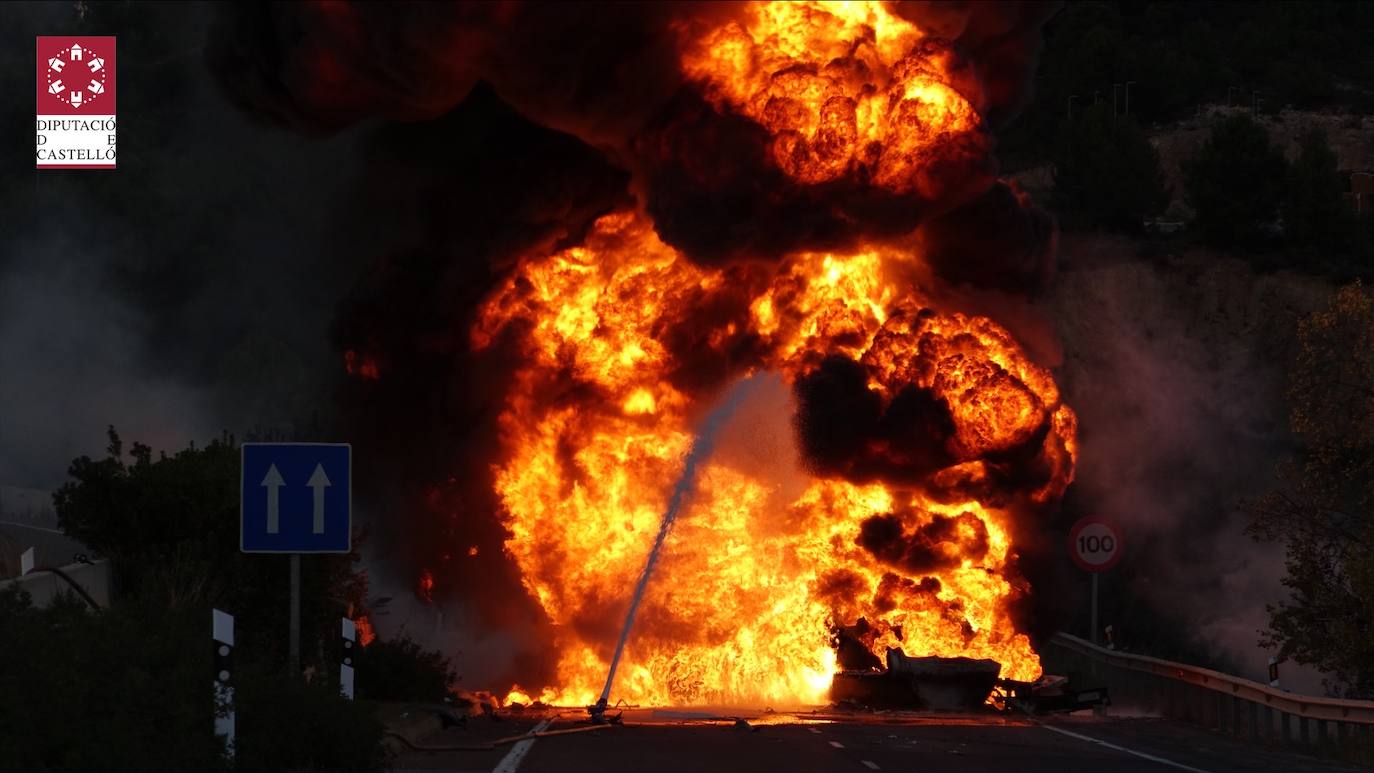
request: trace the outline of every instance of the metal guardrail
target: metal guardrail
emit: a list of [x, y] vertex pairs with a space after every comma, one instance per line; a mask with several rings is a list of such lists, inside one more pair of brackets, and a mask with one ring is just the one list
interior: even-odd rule
[[1269, 706], [1284, 713], [1324, 720], [1374, 725], [1374, 701], [1346, 700], [1294, 694], [1253, 681], [1202, 668], [1141, 655], [1130, 654], [1104, 648], [1072, 635], [1060, 633], [1053, 637], [1056, 643], [1112, 665], [1153, 674], [1200, 686], [1244, 700]]
[[111, 591], [110, 568], [108, 559], [101, 559], [93, 562], [87, 561], [70, 564], [62, 567], [36, 566], [26, 575], [0, 580], [0, 587], [16, 585], [25, 589], [30, 595], [35, 606], [47, 606], [60, 593], [67, 590], [75, 591], [93, 610], [109, 606]]
[[1353, 736], [1374, 737], [1374, 701], [1349, 700], [1300, 695], [1209, 669], [1103, 648], [1075, 636], [1061, 633], [1052, 637], [1045, 654], [1061, 668], [1067, 666], [1088, 671], [1082, 676], [1104, 682], [1116, 703], [1130, 702], [1168, 717], [1189, 721], [1249, 739], [1303, 744], [1344, 743]]

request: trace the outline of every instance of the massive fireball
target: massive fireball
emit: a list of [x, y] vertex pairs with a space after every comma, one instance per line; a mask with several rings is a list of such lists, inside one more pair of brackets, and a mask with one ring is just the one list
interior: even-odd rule
[[703, 31], [690, 24], [682, 25], [684, 74], [702, 84], [708, 97], [719, 107], [747, 116], [770, 132], [774, 163], [800, 183], [819, 184], [849, 175], [896, 193], [918, 193], [932, 198], [940, 187], [931, 175], [936, 162], [951, 155], [984, 155], [991, 145], [971, 98], [977, 96], [976, 82], [945, 41], [925, 36], [919, 28], [879, 3], [835, 2], [774, 2], [749, 4], [745, 18]]
[[[661, 243], [648, 223], [629, 211], [602, 217], [581, 246], [529, 259], [481, 309], [472, 334], [475, 348], [514, 341], [524, 359], [501, 418], [502, 440], [510, 455], [494, 472], [511, 535], [505, 546], [555, 627], [559, 682], [533, 697], [559, 704], [591, 703], [599, 689], [629, 593], [645, 559], [702, 409], [678, 375], [683, 348], [756, 352], [755, 370], [774, 371], [792, 384], [811, 378], [838, 354], [864, 375], [863, 393], [885, 409], [922, 394], [949, 422], [930, 449], [914, 443], [870, 444], [860, 454], [882, 460], [862, 484], [851, 475], [819, 476], [793, 501], [777, 502], [777, 482], [725, 463], [709, 463], [657, 566], [614, 695], [642, 703], [821, 703], [836, 667], [835, 633], [846, 628], [878, 657], [895, 645], [914, 655], [993, 657], [1011, 678], [1032, 678], [1039, 672], [1038, 658], [1010, 618], [1007, 605], [1027, 588], [1008, 564], [1014, 553], [1008, 526], [1018, 502], [1057, 498], [1072, 476], [1074, 419], [1047, 372], [1026, 359], [1007, 332], [989, 320], [930, 309], [906, 279], [920, 262], [908, 253], [878, 249], [847, 255], [799, 253], [770, 268], [705, 269]], [[1022, 490], [980, 498], [1001, 454], [1031, 449], [1041, 476]], [[713, 307], [713, 298], [744, 295], [733, 314]], [[924, 451], [908, 465], [901, 452], [909, 446]]]
[[[1012, 611], [1029, 590], [1017, 567], [1015, 528], [1061, 496], [1073, 473], [1075, 421], [1048, 372], [1025, 357], [1010, 334], [991, 320], [940, 308], [923, 288], [935, 285], [921, 256], [894, 242], [873, 242], [840, 254], [814, 251], [705, 267], [661, 242], [647, 216], [626, 209], [600, 218], [576, 247], [523, 256], [513, 274], [479, 308], [470, 333], [474, 350], [513, 346], [519, 363], [499, 421], [503, 454], [492, 471], [510, 536], [505, 546], [552, 625], [557, 680], [512, 692], [511, 699], [583, 705], [596, 699], [635, 580], [641, 571], [699, 419], [729, 385], [750, 374], [768, 374], [790, 387], [796, 456], [806, 460], [805, 484], [784, 486], [767, 468], [721, 454], [707, 462], [667, 544], [636, 622], [613, 695], [636, 703], [821, 703], [842, 660], [876, 664], [891, 646], [913, 655], [991, 657], [1013, 678], [1034, 678], [1040, 663]], [[941, 158], [986, 156], [990, 142], [978, 110], [977, 84], [953, 51], [880, 3], [752, 3], [729, 21], [691, 20], [677, 26], [682, 73], [718, 110], [755, 122], [771, 140], [771, 162], [800, 186], [824, 187], [839, 178], [898, 196], [938, 197]]]

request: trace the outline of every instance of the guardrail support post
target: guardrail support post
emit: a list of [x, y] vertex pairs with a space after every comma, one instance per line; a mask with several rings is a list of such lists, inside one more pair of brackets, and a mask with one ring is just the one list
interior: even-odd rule
[[1282, 742], [1285, 744], [1291, 744], [1293, 735], [1291, 724], [1292, 716], [1286, 712], [1282, 714]]
[[1300, 732], [1300, 737], [1301, 741], [1304, 746], [1310, 745], [1312, 741], [1310, 732], [1311, 718], [1303, 716], [1299, 718]]
[[1249, 741], [1256, 742], [1260, 741], [1259, 728], [1259, 705], [1255, 703], [1246, 701], [1249, 705]]

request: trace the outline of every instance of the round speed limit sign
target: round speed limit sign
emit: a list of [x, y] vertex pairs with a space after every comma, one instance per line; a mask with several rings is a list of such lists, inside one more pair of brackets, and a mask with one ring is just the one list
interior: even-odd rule
[[1102, 572], [1111, 568], [1119, 561], [1122, 550], [1122, 542], [1119, 529], [1109, 521], [1096, 517], [1085, 517], [1074, 524], [1069, 534], [1069, 543], [1070, 555], [1078, 566], [1087, 572]]

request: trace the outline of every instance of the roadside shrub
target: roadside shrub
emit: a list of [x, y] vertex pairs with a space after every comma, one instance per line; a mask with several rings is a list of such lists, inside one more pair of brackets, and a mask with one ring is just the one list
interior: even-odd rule
[[436, 702], [444, 699], [456, 677], [449, 661], [438, 651], [426, 651], [409, 638], [403, 637], [389, 640], [377, 640], [361, 650], [356, 671], [357, 697], [373, 700]]
[[225, 770], [219, 742], [212, 733], [211, 651], [208, 633], [208, 612], [198, 627], [188, 614], [135, 605], [93, 612], [72, 595], [61, 596], [48, 608], [34, 608], [24, 592], [12, 587], [0, 591], [0, 696], [0, 759], [6, 768], [34, 773], [50, 771], [145, 771], [149, 773]]
[[365, 701], [348, 701], [339, 694], [336, 681], [330, 679], [292, 680], [280, 669], [239, 668], [236, 689], [238, 743], [236, 747], [238, 770], [271, 772], [326, 771], [344, 773], [378, 773], [386, 769], [387, 757], [382, 740], [383, 726], [374, 713], [375, 706]]

